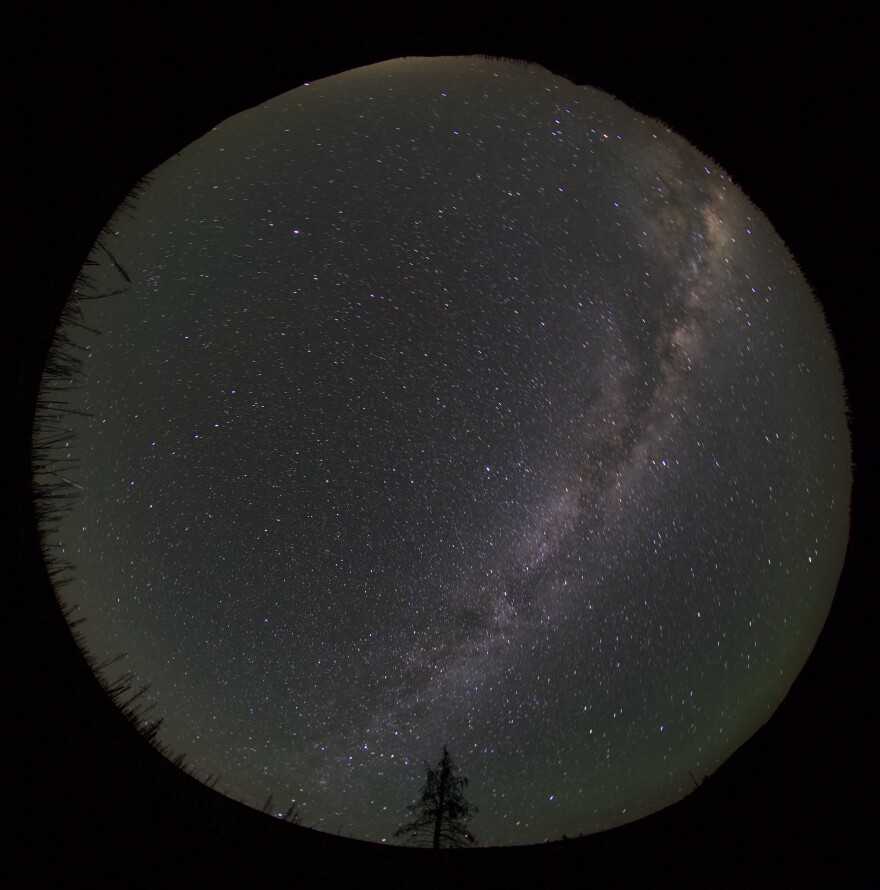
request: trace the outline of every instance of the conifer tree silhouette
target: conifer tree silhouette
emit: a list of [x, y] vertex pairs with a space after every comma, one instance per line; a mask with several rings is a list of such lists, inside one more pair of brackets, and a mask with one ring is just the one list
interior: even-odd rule
[[435, 850], [441, 847], [463, 847], [475, 844], [476, 840], [467, 827], [467, 823], [477, 808], [468, 802], [463, 795], [463, 790], [468, 784], [468, 778], [454, 775], [456, 768], [444, 744], [442, 756], [435, 770], [425, 763], [427, 777], [419, 799], [407, 808], [415, 814], [413, 819], [394, 833], [396, 837], [406, 836], [410, 842], [425, 844], [430, 842]]

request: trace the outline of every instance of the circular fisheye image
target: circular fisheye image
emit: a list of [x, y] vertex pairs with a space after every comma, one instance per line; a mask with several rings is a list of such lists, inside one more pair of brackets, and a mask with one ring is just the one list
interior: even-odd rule
[[[812, 650], [834, 597], [848, 537], [851, 465], [842, 374], [821, 308], [780, 236], [723, 169], [665, 126], [608, 95], [523, 63], [468, 57], [398, 59], [307, 84], [227, 120], [163, 164], [102, 233], [67, 308], [44, 379], [38, 434], [56, 443], [35, 476], [71, 494], [66, 513], [44, 521], [44, 546], [75, 567], [59, 599], [87, 619], [76, 629], [93, 665], [146, 736], [220, 791], [317, 829], [385, 843], [517, 845], [591, 833], [646, 816], [686, 796], [773, 715]], [[56, 405], [64, 405], [64, 430], [54, 429]]]

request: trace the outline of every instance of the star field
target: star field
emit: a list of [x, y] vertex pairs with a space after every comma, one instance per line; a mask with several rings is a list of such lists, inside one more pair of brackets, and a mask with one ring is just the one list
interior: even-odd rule
[[[225, 122], [163, 165], [131, 214], [117, 217], [106, 243], [133, 283], [122, 295], [83, 304], [86, 322], [103, 336], [74, 335], [90, 348], [82, 386], [66, 396], [77, 410], [80, 497], [58, 535], [78, 579], [64, 594], [88, 616], [83, 635], [100, 658], [127, 651], [129, 667], [153, 687], [167, 744], [249, 802], [298, 800], [304, 824], [373, 840], [390, 839], [444, 742], [471, 783], [467, 797], [480, 808], [472, 829], [482, 844], [517, 844], [592, 832], [645, 815], [684, 796], [771, 716], [808, 656], [830, 607], [847, 543], [850, 478], [849, 442], [839, 364], [818, 303], [774, 229], [721, 169], [667, 129], [597, 90], [573, 85], [539, 68], [482, 59], [400, 59], [306, 85]], [[98, 291], [121, 287], [119, 268], [98, 251], [92, 277]]]

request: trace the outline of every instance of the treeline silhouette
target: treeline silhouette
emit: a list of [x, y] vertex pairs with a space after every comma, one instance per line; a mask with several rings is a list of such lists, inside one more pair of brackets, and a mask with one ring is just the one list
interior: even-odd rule
[[[151, 682], [139, 683], [137, 675], [131, 670], [113, 671], [127, 656], [126, 652], [102, 659], [91, 650], [81, 628], [87, 617], [79, 614], [79, 605], [66, 600], [62, 592], [74, 582], [77, 570], [58, 543], [62, 521], [74, 507], [84, 488], [75, 480], [79, 462], [75, 452], [77, 437], [71, 419], [94, 416], [71, 406], [70, 395], [81, 387], [90, 346], [77, 341], [74, 334], [81, 331], [84, 339], [101, 337], [101, 331], [86, 324], [82, 303], [120, 296], [132, 286], [132, 279], [108, 246], [119, 216], [132, 214], [153, 177], [149, 174], [139, 180], [100, 233], [76, 279], [56, 327], [45, 364], [35, 408], [31, 456], [33, 502], [41, 550], [57, 604], [80, 653], [106, 695], [144, 740], [178, 769], [215, 791], [222, 774], [202, 774], [186, 759], [186, 752], [178, 753], [160, 737], [165, 718], [155, 715], [158, 702], [150, 696]], [[92, 277], [102, 255], [108, 259], [121, 280], [119, 287], [101, 290]], [[296, 799], [280, 812], [275, 812], [274, 796], [270, 793], [260, 811], [297, 826], [302, 820]]]

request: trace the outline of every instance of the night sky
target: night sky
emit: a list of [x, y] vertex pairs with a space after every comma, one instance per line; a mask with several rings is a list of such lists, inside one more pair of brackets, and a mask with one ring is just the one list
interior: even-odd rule
[[75, 336], [91, 348], [81, 389], [68, 393], [72, 406], [92, 413], [76, 425], [81, 496], [57, 539], [78, 571], [64, 597], [80, 605], [87, 644], [101, 658], [128, 652], [126, 666], [152, 685], [165, 741], [223, 788], [259, 806], [271, 792], [280, 812], [295, 797], [305, 824], [373, 840], [390, 839], [444, 742], [471, 783], [467, 797], [481, 809], [472, 828], [481, 843], [524, 843], [599, 830], [646, 814], [685, 795], [770, 717], [807, 657], [829, 611], [849, 532], [850, 454], [840, 370], [820, 309], [778, 235], [721, 168], [656, 121], [538, 68], [472, 58], [388, 62], [303, 86], [224, 123], [162, 166], [132, 212], [118, 216], [104, 241], [132, 284], [101, 250], [90, 272], [96, 291], [127, 288], [121, 296], [81, 304], [100, 337]]

